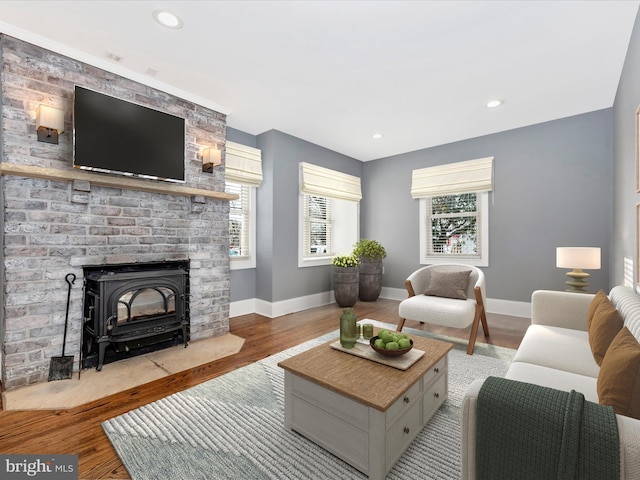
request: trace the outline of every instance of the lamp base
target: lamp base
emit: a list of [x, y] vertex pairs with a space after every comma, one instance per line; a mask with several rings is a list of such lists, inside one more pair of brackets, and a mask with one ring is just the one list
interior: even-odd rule
[[46, 127], [39, 127], [37, 130], [37, 140], [40, 142], [55, 144], [59, 144], [58, 136], [59, 137], [58, 131], [54, 129], [50, 129]]
[[565, 283], [570, 287], [565, 291], [569, 292], [582, 293], [588, 293], [585, 288], [589, 286], [589, 283], [584, 280], [591, 275], [580, 269], [576, 268], [571, 271], [566, 273], [566, 276], [572, 278]]

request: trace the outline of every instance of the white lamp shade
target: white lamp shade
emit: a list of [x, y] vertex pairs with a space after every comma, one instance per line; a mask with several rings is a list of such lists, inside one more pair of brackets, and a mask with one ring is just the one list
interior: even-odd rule
[[558, 268], [601, 269], [601, 249], [598, 247], [557, 247], [556, 252], [556, 264]]
[[64, 133], [64, 112], [65, 111], [44, 105], [39, 105], [36, 109], [36, 128], [45, 127], [53, 130], [57, 130], [58, 133]]
[[214, 147], [208, 147], [203, 150], [203, 162], [206, 166], [206, 164], [211, 164], [214, 166], [218, 166], [222, 164], [221, 157], [221, 151]]

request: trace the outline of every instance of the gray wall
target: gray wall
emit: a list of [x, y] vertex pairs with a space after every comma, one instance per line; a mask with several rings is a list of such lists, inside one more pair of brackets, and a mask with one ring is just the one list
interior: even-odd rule
[[257, 136], [257, 147], [262, 150], [263, 172], [263, 183], [258, 190], [257, 198], [258, 208], [257, 230], [258, 244], [256, 278], [256, 298], [271, 302], [289, 299], [332, 290], [330, 266], [298, 268], [298, 228], [299, 162], [307, 162], [353, 175], [361, 176], [362, 163], [351, 158], [277, 131], [273, 130]]
[[[640, 29], [639, 14], [636, 18], [635, 26], [630, 43], [613, 109], [614, 141], [614, 210], [613, 245], [611, 259], [611, 285], [621, 284], [625, 283], [625, 258], [630, 259], [636, 269], [638, 264], [636, 249], [636, 206], [640, 201], [640, 195], [636, 193], [636, 175], [635, 152], [636, 145], [635, 132], [635, 113], [640, 103]], [[632, 268], [629, 284], [634, 285], [634, 273]]]
[[483, 268], [487, 278], [487, 293], [490, 298], [528, 302], [534, 289], [565, 289], [565, 270], [555, 268], [555, 247], [560, 246], [601, 246], [603, 269], [591, 272], [591, 290], [609, 287], [609, 246], [611, 242], [613, 201], [612, 180], [612, 110], [608, 109], [364, 163], [358, 161], [277, 131], [270, 131], [258, 136], [254, 146], [252, 137], [229, 129], [228, 139], [262, 149], [264, 181], [258, 191], [258, 254], [256, 270], [231, 272], [231, 301], [252, 298], [273, 302], [327, 291], [331, 288], [330, 267], [297, 268], [297, 220], [298, 162], [306, 161], [362, 177], [363, 197], [361, 204], [361, 237], [378, 239], [386, 247], [384, 286], [401, 289], [408, 274], [419, 266], [419, 247], [418, 202], [410, 197], [411, 171], [417, 168], [490, 156], [495, 156], [495, 186], [490, 198], [490, 246], [489, 267]]
[[494, 156], [494, 190], [490, 196], [489, 268], [483, 268], [486, 275], [487, 295], [491, 298], [528, 302], [534, 289], [565, 289], [565, 270], [555, 268], [555, 247], [560, 246], [598, 246], [602, 248], [603, 269], [591, 272], [591, 290], [608, 287], [608, 273], [607, 262], [612, 225], [612, 118], [611, 109], [581, 115], [364, 163], [363, 172], [364, 197], [361, 221], [361, 236], [378, 239], [386, 247], [384, 286], [402, 288], [405, 277], [419, 266], [419, 246], [418, 201], [410, 197], [411, 171], [416, 168]]

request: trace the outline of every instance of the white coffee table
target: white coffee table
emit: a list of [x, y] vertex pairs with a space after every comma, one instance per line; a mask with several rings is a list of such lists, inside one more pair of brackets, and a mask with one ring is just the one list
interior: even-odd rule
[[382, 480], [447, 397], [447, 353], [453, 348], [453, 344], [412, 335], [414, 348], [426, 351], [424, 355], [405, 371], [331, 348], [332, 341], [280, 362], [279, 366], [285, 370], [285, 425], [308, 438], [375, 480]]

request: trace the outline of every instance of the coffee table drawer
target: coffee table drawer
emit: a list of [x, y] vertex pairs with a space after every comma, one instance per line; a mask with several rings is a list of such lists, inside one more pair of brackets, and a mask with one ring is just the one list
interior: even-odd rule
[[421, 393], [421, 387], [420, 382], [416, 382], [413, 386], [408, 389], [398, 400], [391, 405], [387, 411], [386, 418], [386, 427], [387, 429], [406, 411], [417, 401], [419, 400]]
[[398, 459], [421, 430], [422, 429], [421, 416], [421, 402], [415, 402], [413, 405], [399, 421], [388, 431], [386, 439], [386, 471], [388, 471]]
[[445, 372], [447, 368], [447, 356], [441, 359], [429, 370], [425, 374], [422, 378], [423, 386], [423, 391], [430, 387], [429, 386], [430, 382], [443, 372]]
[[445, 371], [432, 385], [428, 387], [423, 396], [423, 414], [425, 425], [435, 412], [447, 398], [447, 372]]

